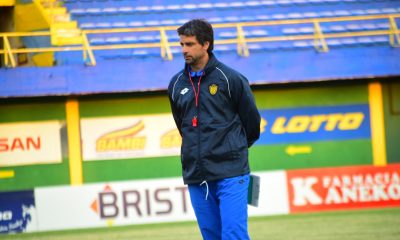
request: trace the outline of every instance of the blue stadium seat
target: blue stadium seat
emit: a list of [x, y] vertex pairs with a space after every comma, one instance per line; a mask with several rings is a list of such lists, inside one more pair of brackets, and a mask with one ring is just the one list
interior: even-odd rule
[[140, 21], [132, 21], [128, 23], [128, 26], [131, 27], [144, 27], [144, 23]]
[[353, 9], [355, 10], [350, 10], [351, 15], [354, 16], [362, 15], [366, 15], [368, 13], [364, 10], [360, 9]]
[[217, 2], [213, 4], [213, 8], [218, 9], [224, 9], [229, 7], [229, 4], [225, 2]]
[[334, 16], [339, 16], [337, 17], [346, 16], [350, 16], [351, 14], [349, 11], [345, 10], [335, 10], [334, 12]]
[[252, 30], [247, 33], [249, 34], [245, 36], [249, 37], [264, 37], [268, 36], [268, 31], [261, 29], [254, 29], [256, 30]]
[[278, 13], [280, 14], [273, 14], [271, 17], [271, 19], [276, 20], [282, 20], [287, 18], [287, 15], [282, 13]]
[[292, 3], [295, 4], [296, 4], [300, 5], [307, 4], [307, 0], [292, 0]]
[[[266, 30], [260, 29], [254, 29], [252, 30], [245, 30], [244, 33], [245, 37], [264, 37], [268, 36], [268, 32]], [[223, 39], [227, 39], [236, 38], [237, 36], [237, 32], [235, 31], [223, 31], [218, 34], [217, 37]]]
[[153, 12], [157, 13], [161, 13], [165, 11], [165, 6], [161, 5], [153, 5], [152, 7], [151, 5], [150, 11]]
[[131, 36], [126, 36], [122, 38], [122, 42], [125, 43], [130, 44], [139, 42], [139, 41], [138, 37], [130, 35]]
[[302, 14], [303, 18], [315, 18], [319, 17], [319, 14], [315, 12], [306, 12]]
[[216, 36], [219, 38], [223, 39], [236, 38], [237, 36], [237, 32], [235, 31], [225, 31], [220, 33]]
[[256, 21], [266, 21], [271, 20], [270, 16], [266, 15], [258, 15], [256, 16], [255, 17]]
[[257, 19], [253, 16], [248, 15], [246, 16], [242, 16], [238, 17], [240, 18], [240, 21], [245, 22], [257, 21], [255, 20]]
[[389, 40], [388, 36], [373, 36], [375, 37], [371, 37], [372, 41], [376, 44], [385, 44], [385, 45], [389, 44]]
[[182, 53], [181, 49], [176, 47], [171, 47], [171, 53], [174, 55], [181, 55]]
[[132, 51], [132, 56], [137, 57], [145, 57], [151, 54], [149, 52], [147, 49], [136, 49]]
[[260, 1], [246, 1], [245, 3], [244, 1], [244, 5], [248, 7], [257, 8], [263, 5], [261, 3]]
[[381, 14], [382, 13], [381, 10], [377, 9], [368, 9], [364, 11], [367, 13], [365, 14]]
[[342, 38], [344, 39], [340, 39], [341, 44], [344, 46], [354, 46], [358, 43], [357, 42], [355, 38]]
[[89, 41], [91, 45], [104, 45], [106, 42], [104, 38], [100, 37], [91, 37]]
[[390, 28], [390, 27], [389, 23], [377, 23], [377, 25], [378, 29], [383, 30], [381, 29], [385, 29], [385, 30]]
[[236, 45], [231, 44], [227, 45], [229, 44], [225, 45], [216, 45], [214, 48], [214, 52], [219, 53], [224, 53], [233, 52], [237, 51], [237, 49]]
[[288, 0], [277, 0], [276, 3], [277, 4], [284, 7], [292, 4], [292, 2]]
[[224, 22], [223, 18], [219, 17], [210, 17], [212, 18], [208, 18], [208, 20], [211, 24], [215, 24], [222, 23]]
[[164, 20], [161, 20], [160, 23], [162, 26], [166, 26], [177, 25], [177, 22], [173, 19], [168, 19]]
[[197, 5], [195, 4], [185, 4], [181, 6], [182, 9], [190, 11], [193, 11], [197, 9]]
[[109, 37], [105, 39], [105, 43], [108, 44], [121, 44], [122, 42], [122, 38], [118, 37]]
[[110, 22], [99, 22], [95, 24], [95, 28], [111, 28], [112, 26]]
[[168, 5], [164, 8], [168, 11], [179, 11], [181, 9], [180, 5]]
[[85, 14], [90, 15], [100, 15], [102, 12], [103, 11], [99, 8], [88, 8], [85, 10]]
[[210, 3], [201, 3], [197, 5], [197, 8], [203, 10], [208, 10], [213, 8], [213, 5]]
[[128, 23], [126, 22], [113, 22], [111, 25], [112, 28], [126, 28], [128, 27]]
[[303, 34], [313, 34], [314, 32], [314, 28], [312, 27], [300, 27], [299, 30], [300, 33]]
[[374, 42], [372, 38], [370, 37], [359, 37], [358, 36], [357, 41], [360, 45], [365, 45], [369, 46], [374, 44]]
[[289, 13], [288, 15], [287, 13], [287, 18], [290, 19], [299, 19], [303, 17], [304, 16], [300, 13]]
[[341, 47], [342, 45], [340, 41], [341, 40], [335, 39], [327, 39], [326, 42], [329, 48]]
[[346, 31], [346, 28], [344, 26], [340, 25], [332, 25], [334, 26], [330, 26], [327, 30], [327, 32], [342, 32]]
[[137, 13], [144, 12], [149, 12], [151, 8], [148, 6], [138, 6], [135, 8], [135, 12], [139, 12]]
[[120, 9], [119, 9], [115, 7], [108, 7], [101, 9], [101, 12], [104, 14], [110, 14], [112, 15], [120, 12]]
[[313, 42], [311, 41], [297, 41], [293, 42], [293, 47], [297, 50], [301, 50], [313, 48]]
[[378, 29], [378, 26], [376, 24], [372, 23], [366, 23], [361, 25], [363, 30], [374, 30]]
[[299, 30], [296, 28], [285, 28], [282, 30], [283, 34], [287, 35], [291, 35], [300, 34]]
[[393, 14], [398, 12], [398, 9], [394, 8], [385, 8], [381, 9], [381, 12], [385, 14]]
[[241, 19], [237, 16], [227, 16], [223, 18], [223, 21], [227, 23], [234, 22], [239, 22], [240, 20]]
[[86, 14], [86, 10], [82, 8], [76, 8], [72, 9], [68, 12], [71, 12], [69, 13], [75, 16], [85, 15]]
[[255, 43], [251, 43], [247, 45], [248, 48], [250, 52], [259, 51], [264, 50], [262, 46], [259, 44]]
[[92, 29], [96, 28], [96, 27], [95, 23], [87, 22], [89, 23], [82, 23], [78, 26], [82, 29]]
[[359, 31], [363, 30], [362, 26], [360, 24], [354, 23], [350, 23], [352, 24], [347, 24], [346, 26], [346, 30], [351, 31]]
[[229, 8], [244, 8], [246, 5], [242, 2], [235, 2], [237, 1], [229, 3]]
[[148, 20], [144, 22], [144, 25], [150, 27], [162, 25], [161, 24], [158, 20]]
[[262, 1], [262, 5], [266, 7], [274, 7], [276, 5], [274, 1]]
[[119, 7], [118, 9], [118, 13], [125, 14], [132, 14], [134, 12], [134, 8], [130, 6], [122, 6], [124, 7]]
[[332, 11], [321, 11], [323, 12], [319, 12], [319, 16], [322, 17], [334, 17], [335, 15], [336, 14]]

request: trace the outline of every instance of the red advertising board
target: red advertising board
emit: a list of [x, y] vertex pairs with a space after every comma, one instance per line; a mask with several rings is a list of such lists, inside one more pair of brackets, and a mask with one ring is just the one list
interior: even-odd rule
[[383, 167], [365, 166], [359, 166], [294, 170], [287, 170], [287, 182], [289, 194], [290, 213], [308, 212], [326, 210], [330, 210], [393, 206], [400, 206], [400, 164], [392, 164]]

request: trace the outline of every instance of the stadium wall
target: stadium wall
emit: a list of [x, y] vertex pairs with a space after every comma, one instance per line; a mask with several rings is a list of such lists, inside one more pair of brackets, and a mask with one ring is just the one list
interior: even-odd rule
[[[108, 226], [166, 221], [180, 221], [194, 219], [189, 210], [183, 215], [162, 214], [169, 209], [170, 203], [178, 209], [184, 209], [182, 201], [181, 168], [179, 160], [180, 139], [171, 117], [168, 100], [165, 92], [82, 96], [67, 98], [63, 97], [0, 99], [0, 211], [4, 216], [0, 223], [7, 226], [16, 219], [25, 224], [14, 231], [43, 231], [61, 229]], [[398, 174], [400, 155], [398, 146], [400, 125], [398, 109], [399, 85], [396, 81], [378, 82], [353, 81], [294, 85], [275, 85], [253, 88], [257, 104], [263, 119], [261, 126], [262, 133], [260, 139], [250, 150], [250, 164], [253, 172], [261, 174], [271, 189], [264, 189], [265, 208], [250, 210], [251, 215], [283, 214], [308, 211], [318, 211], [364, 207], [398, 206], [399, 181]], [[343, 202], [323, 184], [332, 172], [341, 174], [340, 180], [350, 175], [364, 174], [375, 181], [386, 181], [387, 188], [376, 190], [377, 198], [357, 192], [357, 201]], [[141, 210], [142, 218], [124, 216], [124, 207], [118, 206], [119, 215], [114, 218], [99, 218], [99, 203], [92, 205], [92, 200], [101, 192], [107, 192], [116, 189], [120, 190], [110, 197], [117, 196], [116, 204], [123, 204], [123, 190], [131, 191], [125, 200], [132, 204], [126, 210], [125, 215]], [[69, 149], [68, 117], [71, 113], [69, 103], [76, 101], [76, 114], [82, 151], [80, 165], [73, 166]], [[76, 214], [82, 213], [87, 219], [80, 222], [73, 218], [64, 218], [62, 209], [68, 209], [69, 205], [82, 192], [89, 192], [91, 202], [83, 201], [74, 201], [77, 205]], [[142, 199], [151, 198], [150, 203], [156, 204], [152, 210], [146, 209], [147, 205], [133, 206], [138, 193]], [[292, 178], [301, 179], [307, 188], [293, 190]], [[129, 131], [133, 137], [124, 142], [112, 141], [112, 136], [117, 139]], [[116, 208], [112, 206], [113, 202], [102, 202], [109, 208], [103, 214], [115, 215]], [[376, 96], [382, 100], [380, 109], [384, 116], [379, 129], [379, 105], [376, 111]], [[31, 222], [21, 219], [24, 210], [31, 215]], [[376, 121], [383, 141], [376, 141]], [[294, 206], [295, 194], [300, 194], [299, 205]], [[47, 212], [62, 211], [53, 218]], [[169, 180], [175, 188], [164, 187]], [[324, 203], [329, 194], [331, 204]], [[57, 197], [68, 200], [61, 203]], [[10, 210], [15, 217], [10, 220]], [[74, 174], [82, 177], [74, 180]], [[267, 198], [275, 194], [277, 198]], [[284, 191], [276, 194], [283, 187]]]
[[[310, 85], [286, 87], [271, 87], [267, 89], [254, 89], [257, 104], [263, 118], [261, 139], [250, 150], [250, 167], [255, 171], [361, 165], [383, 165], [400, 161], [398, 144], [400, 137], [398, 133], [399, 125], [397, 109], [398, 91], [398, 83], [392, 82], [383, 84], [383, 92], [386, 142], [384, 155], [374, 160], [372, 135], [370, 105], [369, 101], [370, 95], [368, 85], [363, 83]], [[82, 183], [87, 183], [180, 176], [179, 149], [180, 139], [171, 120], [168, 100], [165, 94], [121, 94], [102, 96], [88, 96], [78, 98], [83, 157], [81, 168], [82, 176]], [[13, 172], [12, 177], [2, 178], [0, 182], [0, 191], [29, 189], [41, 186], [63, 185], [71, 183], [71, 167], [68, 154], [68, 141], [66, 121], [66, 98], [53, 98], [2, 100], [0, 107], [1, 136], [0, 147], [1, 172]], [[59, 125], [58, 137], [60, 142], [61, 154], [59, 162], [53, 164], [41, 163], [39, 159], [34, 164], [18, 163], [21, 159], [20, 152], [38, 151], [33, 147], [29, 148], [28, 139], [38, 133], [25, 133], [20, 136], [13, 134], [5, 135], [12, 124], [23, 128], [31, 128], [31, 123], [38, 123], [56, 121]], [[148, 125], [145, 130], [136, 134], [139, 138], [130, 143], [130, 150], [123, 150], [112, 142], [108, 142], [100, 152], [96, 152], [96, 140], [89, 137], [103, 135], [133, 126], [141, 121]], [[143, 146], [142, 138], [154, 139], [154, 135], [163, 139], [164, 148]], [[164, 121], [165, 129], [153, 129], [157, 122]], [[160, 134], [171, 130], [170, 134]], [[150, 155], [145, 151], [156, 152]]]

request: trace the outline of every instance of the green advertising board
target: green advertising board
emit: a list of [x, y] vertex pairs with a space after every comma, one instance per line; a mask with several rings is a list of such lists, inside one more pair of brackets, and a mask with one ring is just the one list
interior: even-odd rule
[[[326, 131], [331, 134], [325, 138], [318, 137], [325, 131], [315, 132], [314, 136], [309, 133], [309, 128], [298, 134], [295, 138], [301, 138], [301, 141], [286, 142], [285, 139], [290, 138], [290, 133], [281, 134], [279, 141], [270, 141], [264, 135], [274, 136], [271, 132], [263, 132], [260, 139], [250, 150], [250, 164], [253, 171], [266, 170], [355, 165], [365, 165], [372, 164], [371, 143], [369, 129], [368, 92], [367, 85], [348, 85], [344, 86], [322, 86], [263, 89], [254, 90], [256, 102], [262, 116], [268, 117], [274, 110], [277, 115], [281, 114], [281, 120], [288, 113], [292, 118], [296, 116], [296, 112], [303, 111], [302, 115], [306, 115], [310, 118], [323, 115], [329, 118], [341, 113], [345, 118], [348, 114], [356, 113], [361, 114], [362, 122], [358, 121], [346, 130], [344, 125], [336, 120], [336, 128], [331, 131]], [[175, 156], [163, 157], [144, 158], [92, 161], [83, 161], [84, 182], [111, 181], [116, 180], [169, 177], [181, 175], [180, 156]], [[148, 96], [132, 97], [126, 96], [103, 99], [86, 99], [80, 101], [80, 112], [81, 118], [88, 118], [139, 115], [167, 113], [171, 113], [167, 96]], [[328, 120], [320, 124], [320, 131], [327, 125]], [[268, 122], [264, 129], [271, 131]], [[348, 119], [352, 125], [355, 119]], [[281, 124], [281, 128], [286, 126]]]
[[[34, 164], [10, 166], [0, 166], [0, 173], [7, 173], [0, 180], [0, 191], [31, 189], [38, 186], [64, 185], [69, 184], [69, 175], [68, 158], [65, 152], [66, 148], [66, 144], [62, 144], [63, 150], [61, 163], [51, 164]], [[44, 99], [26, 100], [21, 99], [12, 101], [2, 102], [0, 106], [0, 124], [13, 123], [32, 123], [54, 121], [65, 122], [65, 101]], [[4, 136], [0, 136], [2, 139], [1, 153], [5, 153], [8, 148], [9, 153], [15, 146], [15, 151], [21, 151], [26, 150], [19, 140], [13, 139], [8, 139]], [[5, 159], [11, 161], [17, 161], [22, 159]], [[60, 136], [66, 137], [62, 132]]]
[[[344, 85], [346, 86], [312, 87], [298, 87], [255, 92], [258, 106], [261, 112], [265, 109], [276, 111], [266, 111], [264, 116], [268, 117], [268, 113], [276, 114], [275, 122], [269, 123], [275, 126], [266, 129], [270, 131], [268, 135], [271, 139], [266, 139], [264, 144], [260, 144], [260, 139], [250, 152], [251, 165], [253, 170], [290, 169], [370, 164], [372, 164], [372, 153], [369, 129], [368, 92], [367, 85]], [[347, 116], [352, 125], [347, 130], [342, 121]], [[291, 124], [293, 129], [289, 129]], [[295, 121], [294, 126], [291, 122]]]

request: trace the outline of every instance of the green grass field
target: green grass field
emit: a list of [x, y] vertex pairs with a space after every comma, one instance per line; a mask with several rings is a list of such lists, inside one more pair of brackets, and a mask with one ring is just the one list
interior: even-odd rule
[[[254, 217], [249, 219], [249, 230], [252, 240], [367, 240], [400, 240], [400, 208], [386, 208], [384, 209], [358, 210], [304, 214], [261, 217]], [[200, 240], [201, 237], [195, 222], [186, 222], [182, 223], [170, 223], [117, 227], [97, 229], [87, 229], [81, 230], [23, 234], [1, 236], [1, 239], [13, 240], [17, 239], [30, 240], [131, 240], [135, 239], [156, 240]]]

